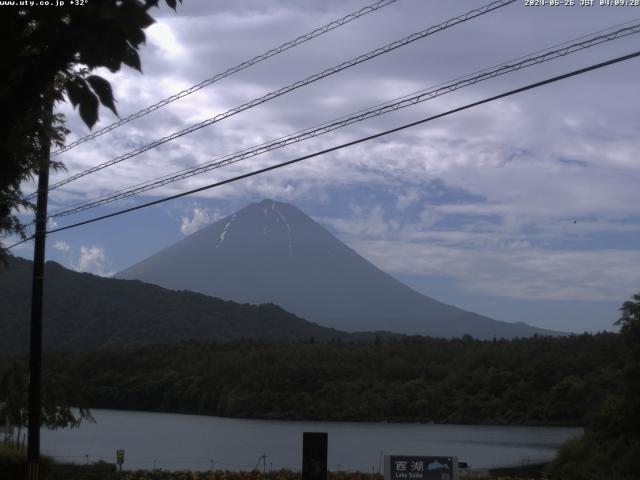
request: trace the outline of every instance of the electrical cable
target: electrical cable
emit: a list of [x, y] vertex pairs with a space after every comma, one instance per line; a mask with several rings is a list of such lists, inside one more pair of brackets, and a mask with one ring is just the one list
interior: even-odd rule
[[365, 15], [376, 11], [397, 1], [398, 0], [380, 0], [372, 4], [364, 7], [341, 18], [333, 21], [308, 33], [265, 52], [213, 76], [141, 110], [100, 129], [52, 152], [51, 157], [61, 154], [81, 144], [94, 139], [127, 123], [144, 116], [173, 102], [189, 95], [216, 82], [285, 51], [342, 26]]
[[[616, 35], [617, 39], [627, 35], [620, 34], [624, 28], [616, 32], [613, 30], [639, 21], [640, 17], [634, 19], [574, 38], [549, 47], [532, 52], [474, 72], [433, 86], [428, 89], [424, 89], [410, 93], [392, 100], [350, 114], [344, 115], [328, 122], [324, 122], [313, 127], [297, 131], [287, 136], [283, 136], [273, 140], [271, 142], [280, 141], [305, 132], [363, 113], [370, 110], [388, 105], [392, 102], [402, 100], [430, 90], [486, 72], [542, 53], [548, 54], [555, 53], [551, 50], [591, 37], [590, 41], [595, 41], [594, 36], [599, 34]], [[81, 202], [57, 209], [50, 218], [56, 216], [66, 208], [72, 209], [115, 197], [116, 195], [146, 186], [158, 181], [192, 171], [201, 167], [210, 165], [222, 158], [227, 158], [229, 155], [211, 161], [203, 162], [195, 166], [190, 167], [142, 182], [93, 199], [88, 202]], [[265, 147], [269, 142], [265, 142], [250, 148]], [[12, 233], [8, 233], [0, 237], [2, 239], [12, 235]], [[249, 149], [234, 152], [234, 154], [244, 153]], [[633, 25], [634, 31], [629, 33], [637, 33], [637, 25]], [[616, 38], [607, 38], [611, 40]], [[591, 46], [596, 45], [594, 42]]]
[[[635, 58], [640, 56], [640, 50], [632, 53], [582, 68], [521, 87], [435, 115], [390, 129], [365, 137], [293, 159], [231, 178], [140, 205], [72, 224], [47, 231], [47, 234], [55, 233], [93, 223], [145, 208], [230, 183], [284, 167], [312, 158], [365, 142], [419, 125], [488, 103], [549, 84]], [[16, 243], [5, 249], [8, 250], [33, 238], [32, 237]]]
[[[234, 108], [162, 138], [79, 173], [57, 182], [49, 186], [49, 191], [53, 190], [78, 179], [141, 154], [156, 147], [213, 124], [297, 89], [369, 60], [456, 25], [486, 14], [515, 2], [517, 0], [497, 0], [479, 8], [475, 9], [436, 25], [393, 42], [335, 66], [279, 89]], [[35, 192], [26, 197], [27, 200], [35, 198]]]
[[50, 215], [49, 218], [63, 217], [136, 195], [144, 192], [249, 158], [313, 138], [361, 121], [414, 105], [486, 80], [561, 57], [613, 40], [640, 33], [640, 23], [615, 31], [589, 38], [582, 42], [571, 44], [560, 49], [543, 51], [544, 53], [534, 56], [519, 57], [520, 61], [516, 63], [504, 62], [491, 70], [485, 69], [478, 75], [471, 74], [456, 80], [434, 87], [401, 97], [399, 101], [391, 101], [308, 129], [225, 156], [137, 185], [91, 201], [77, 204], [64, 209], [60, 209]]

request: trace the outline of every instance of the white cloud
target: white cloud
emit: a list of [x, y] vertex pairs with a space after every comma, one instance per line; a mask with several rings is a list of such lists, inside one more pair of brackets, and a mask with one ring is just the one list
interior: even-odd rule
[[382, 205], [375, 205], [371, 208], [364, 208], [358, 205], [351, 205], [351, 209], [353, 213], [353, 217], [349, 219], [335, 218], [326, 217], [316, 219], [321, 223], [327, 224], [351, 237], [367, 237], [382, 238], [398, 230], [399, 225], [396, 220], [385, 217]]
[[[640, 225], [627, 222], [624, 217], [574, 218], [553, 215], [551, 211], [537, 212], [535, 208], [528, 210], [522, 205], [471, 203], [431, 205], [425, 202], [412, 216], [395, 218], [378, 205], [370, 211], [354, 207], [346, 218], [323, 217], [317, 220], [337, 230], [339, 236], [358, 252], [386, 271], [398, 274], [423, 275], [453, 280], [469, 293], [530, 300], [622, 300], [635, 291], [640, 283], [640, 275], [636, 267], [640, 262], [640, 251], [636, 248], [612, 248], [605, 242], [598, 242], [592, 239], [603, 232], [623, 238], [634, 237], [640, 232]], [[389, 204], [388, 211], [395, 211], [394, 204]]]
[[194, 233], [203, 227], [211, 222], [211, 219], [208, 211], [200, 207], [194, 207], [192, 210], [192, 215], [190, 219], [188, 216], [182, 216], [181, 221], [180, 230], [183, 235], [189, 235]]
[[640, 252], [624, 250], [569, 251], [528, 248], [514, 245], [510, 248], [489, 247], [474, 249], [445, 245], [436, 245], [425, 242], [415, 243], [395, 241], [372, 240], [368, 241], [351, 242], [351, 246], [382, 269], [393, 273], [426, 275], [447, 278], [456, 280], [470, 293], [520, 299], [547, 300], [610, 300], [624, 299], [636, 291], [640, 282], [640, 275], [636, 267], [640, 262]]
[[87, 246], [81, 245], [79, 257], [77, 264], [72, 262], [71, 267], [76, 270], [82, 272], [88, 272], [104, 276], [109, 276], [113, 274], [113, 272], [106, 271], [107, 263], [107, 258], [104, 249], [98, 246]]
[[69, 252], [71, 248], [69, 244], [66, 241], [62, 240], [58, 240], [53, 244], [53, 248], [59, 251], [64, 252]]
[[420, 200], [421, 196], [419, 190], [415, 188], [409, 188], [400, 194], [399, 194], [396, 202], [396, 206], [398, 210], [404, 210], [408, 207], [416, 203]]
[[182, 45], [178, 41], [168, 21], [158, 21], [145, 31], [151, 47], [159, 48], [164, 54], [173, 57], [178, 56], [185, 53]]

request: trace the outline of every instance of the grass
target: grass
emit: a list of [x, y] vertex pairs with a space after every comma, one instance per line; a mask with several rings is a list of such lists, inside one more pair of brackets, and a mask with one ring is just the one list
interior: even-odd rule
[[[211, 472], [152, 470], [125, 471], [119, 472], [113, 463], [99, 462], [87, 465], [63, 463], [57, 462], [49, 458], [42, 458], [40, 480], [301, 480], [301, 473], [284, 470], [275, 471], [265, 474], [256, 471], [250, 472], [215, 471]], [[0, 443], [0, 480], [24, 480], [26, 476], [26, 453]], [[463, 477], [468, 480], [477, 479], [504, 480], [537, 480], [542, 478], [542, 472], [544, 465], [529, 465], [531, 466], [490, 470], [481, 475], [473, 474]], [[328, 480], [383, 480], [382, 475], [354, 472], [329, 472]]]

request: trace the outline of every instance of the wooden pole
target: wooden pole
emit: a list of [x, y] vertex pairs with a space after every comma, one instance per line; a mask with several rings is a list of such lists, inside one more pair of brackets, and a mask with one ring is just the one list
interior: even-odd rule
[[[49, 131], [42, 131], [40, 139], [42, 146], [42, 155], [40, 159], [37, 196], [36, 219], [32, 289], [29, 368], [30, 372], [28, 414], [27, 480], [39, 480], [40, 444], [41, 400], [42, 344], [42, 319], [45, 249], [49, 176], [50, 146]], [[52, 101], [50, 107], [45, 111], [44, 115], [52, 115]], [[45, 118], [45, 123], [50, 122], [50, 118]]]

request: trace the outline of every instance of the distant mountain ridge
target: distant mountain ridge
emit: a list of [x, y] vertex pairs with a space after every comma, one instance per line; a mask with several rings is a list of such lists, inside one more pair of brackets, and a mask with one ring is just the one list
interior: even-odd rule
[[301, 317], [321, 325], [349, 332], [377, 330], [442, 337], [454, 337], [469, 334], [479, 339], [504, 338], [555, 333], [520, 323], [502, 322], [443, 303], [412, 290], [362, 257], [293, 205], [269, 200], [249, 205], [236, 213], [210, 225], [117, 274], [116, 278], [137, 279], [171, 289], [189, 290], [230, 300], [255, 304], [274, 303]]
[[[248, 339], [280, 343], [307, 341], [313, 337], [317, 341], [368, 339], [371, 335], [353, 335], [317, 325], [297, 317], [275, 305], [243, 305], [192, 292], [170, 290], [136, 281], [112, 279], [69, 270], [54, 262], [47, 262], [45, 269], [45, 291], [43, 323], [43, 345], [46, 350], [83, 350], [105, 347], [127, 347], [152, 344], [170, 344], [185, 340], [227, 342]], [[15, 352], [26, 351], [28, 347], [32, 262], [12, 256], [8, 268], [0, 268], [0, 352]]]

